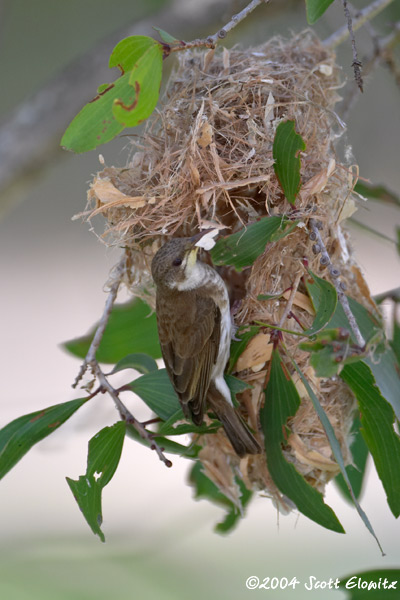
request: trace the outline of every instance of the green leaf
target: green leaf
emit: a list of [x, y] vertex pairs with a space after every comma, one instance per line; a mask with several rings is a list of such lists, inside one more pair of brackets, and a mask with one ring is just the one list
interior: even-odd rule
[[102, 85], [97, 96], [86, 105], [75, 117], [69, 125], [62, 138], [61, 145], [67, 149], [79, 153], [88, 151], [111, 140], [122, 131], [125, 126], [134, 126], [149, 116], [157, 103], [161, 77], [162, 59], [162, 45], [155, 40], [145, 36], [133, 36], [121, 41], [111, 53], [109, 67], [119, 66], [122, 76], [112, 83]]
[[288, 418], [294, 416], [300, 405], [300, 398], [294, 385], [282, 362], [278, 352], [274, 350], [272, 355], [269, 379], [265, 392], [265, 404], [260, 413], [261, 424], [264, 435], [268, 469], [274, 482], [280, 491], [292, 500], [300, 512], [324, 527], [337, 532], [344, 533], [343, 528], [332, 509], [324, 503], [322, 494], [310, 485], [296, 469], [293, 464], [286, 461], [283, 454], [282, 447], [286, 442], [283, 432]]
[[392, 336], [393, 338], [390, 343], [391, 347], [399, 365], [400, 365], [400, 323], [398, 322], [396, 318], [393, 321], [393, 334]]
[[150, 49], [156, 45], [160, 45], [157, 41], [150, 37], [146, 36], [129, 36], [129, 37], [122, 39], [114, 48], [110, 56], [109, 63], [109, 68], [118, 67], [122, 74], [132, 70], [139, 59]]
[[129, 82], [135, 92], [133, 101], [127, 102], [122, 98], [114, 99], [112, 109], [113, 116], [126, 127], [132, 127], [136, 126], [148, 118], [153, 111], [158, 101], [162, 74], [163, 49], [161, 44], [155, 42], [136, 62], [130, 73]]
[[358, 181], [355, 187], [354, 191], [365, 197], [375, 200], [379, 200], [383, 202], [400, 206], [400, 197], [389, 190], [385, 186], [381, 185], [374, 185], [359, 181]]
[[253, 387], [246, 382], [245, 382], [240, 379], [229, 374], [225, 374], [224, 378], [230, 390], [232, 399], [235, 405], [236, 399], [236, 395], [242, 392], [247, 389], [251, 389]]
[[130, 389], [135, 393], [148, 405], [150, 409], [158, 415], [161, 419], [165, 421], [180, 410], [180, 406], [178, 398], [168, 376], [166, 369], [160, 369], [138, 378], [129, 384]]
[[[96, 356], [98, 361], [104, 363], [116, 363], [121, 360], [127, 355], [133, 353], [145, 353], [156, 359], [161, 357], [161, 350], [159, 345], [156, 318], [156, 314], [151, 314], [151, 310], [147, 304], [139, 299], [125, 304], [116, 304], [113, 308]], [[80, 358], [85, 358], [97, 327], [97, 323], [87, 335], [65, 342], [62, 346], [74, 355]]]
[[160, 36], [160, 37], [165, 43], [173, 45], [180, 44], [180, 41], [176, 38], [159, 27], [153, 26], [152, 28], [158, 32]]
[[383, 353], [370, 358], [366, 358], [364, 361], [371, 370], [381, 394], [392, 407], [398, 420], [400, 421], [400, 376], [399, 365], [392, 349], [388, 346]]
[[106, 538], [101, 530], [102, 518], [101, 496], [102, 490], [112, 478], [117, 468], [120, 458], [125, 437], [126, 425], [125, 421], [119, 421], [112, 426], [104, 428], [93, 437], [89, 442], [87, 466], [86, 474], [77, 480], [66, 478], [68, 484], [86, 520], [94, 533], [104, 542]]
[[[351, 434], [352, 442], [350, 446], [351, 453], [353, 460], [353, 464], [345, 467], [356, 498], [359, 499], [362, 489], [365, 474], [365, 470], [369, 453], [368, 448], [361, 433], [361, 422], [359, 416], [355, 416], [351, 430]], [[340, 474], [335, 478], [335, 482], [345, 499], [352, 503], [352, 499], [349, 492], [346, 484], [342, 475]]]
[[279, 124], [276, 130], [273, 146], [274, 170], [280, 184], [287, 199], [291, 204], [295, 204], [295, 199], [300, 188], [300, 160], [298, 153], [306, 149], [305, 143], [300, 135], [295, 132], [295, 121], [284, 121]]
[[[313, 305], [316, 311], [316, 315], [311, 327], [302, 333], [305, 335], [311, 336], [317, 333], [327, 326], [331, 319], [335, 311], [337, 304], [337, 295], [336, 290], [331, 283], [317, 276], [310, 270], [308, 270], [311, 279], [305, 278], [305, 283], [311, 299], [316, 295], [318, 295], [318, 306]], [[316, 292], [311, 293], [310, 289], [315, 287], [318, 288]]]
[[368, 571], [360, 572], [344, 577], [340, 577], [339, 588], [347, 592], [346, 600], [398, 600], [399, 594], [400, 569], [377, 569]]
[[267, 243], [278, 240], [288, 235], [296, 226], [297, 222], [290, 221], [284, 217], [276, 216], [265, 217], [233, 234], [224, 238], [219, 239], [214, 247], [210, 252], [213, 261], [215, 265], [233, 265], [238, 272], [245, 267], [252, 265], [257, 257], [264, 252]]
[[11, 422], [0, 430], [0, 480], [10, 470], [14, 467], [17, 462], [37, 443], [52, 433], [78, 410], [89, 398], [86, 397], [59, 404], [22, 416]]
[[124, 129], [124, 124], [119, 122], [113, 114], [112, 109], [115, 100], [120, 100], [127, 105], [131, 105], [135, 99], [135, 90], [129, 83], [130, 72], [128, 72], [117, 80], [109, 85], [99, 94], [83, 107], [70, 123], [61, 140], [61, 146], [68, 150], [78, 153], [86, 152], [108, 142], [116, 137]]
[[314, 24], [324, 13], [327, 9], [333, 2], [335, 0], [306, 0], [306, 8], [307, 20], [310, 25]]
[[158, 434], [154, 434], [150, 440], [142, 438], [140, 435], [132, 425], [127, 424], [126, 430], [127, 436], [145, 446], [150, 447], [155, 442], [166, 452], [193, 459], [197, 457], [200, 447], [193, 444], [185, 446]]
[[133, 353], [126, 356], [117, 363], [113, 369], [110, 374], [113, 374], [122, 370], [130, 368], [135, 370], [143, 374], [147, 374], [154, 371], [159, 370], [156, 361], [150, 356], [146, 354], [142, 353]]
[[[196, 461], [189, 475], [189, 481], [194, 489], [194, 495], [195, 499], [206, 499], [226, 509], [228, 513], [223, 521], [216, 525], [216, 530], [220, 533], [226, 533], [231, 530], [235, 526], [242, 515], [238, 507], [233, 504], [203, 472], [203, 466], [200, 461]], [[241, 504], [243, 508], [247, 506], [252, 496], [252, 492], [248, 490], [240, 479], [236, 478], [236, 482], [239, 486], [241, 491]]]
[[233, 372], [238, 359], [245, 349], [249, 341], [259, 332], [260, 328], [259, 326], [255, 326], [246, 326], [242, 328], [237, 331], [235, 337], [236, 339], [231, 342], [230, 355], [230, 359], [228, 369], [228, 374]]
[[385, 490], [389, 506], [395, 517], [400, 516], [400, 439], [394, 429], [395, 416], [391, 406], [380, 393], [372, 373], [368, 366], [362, 362], [346, 366], [341, 373], [341, 377], [350, 387], [357, 399], [361, 415], [362, 433], [373, 458], [377, 471]]
[[356, 509], [365, 525], [371, 534], [375, 539], [383, 555], [382, 548], [378, 539], [366, 514], [361, 507], [353, 491], [350, 480], [347, 473], [339, 443], [337, 439], [333, 428], [317, 397], [313, 391], [308, 381], [301, 371], [296, 362], [291, 358], [292, 363], [300, 377], [307, 391], [327, 436], [333, 454], [340, 469], [349, 491]]
[[257, 296], [257, 300], [262, 301], [268, 301], [274, 299], [278, 299], [282, 297], [285, 292], [286, 291], [282, 291], [275, 294], [261, 294]]

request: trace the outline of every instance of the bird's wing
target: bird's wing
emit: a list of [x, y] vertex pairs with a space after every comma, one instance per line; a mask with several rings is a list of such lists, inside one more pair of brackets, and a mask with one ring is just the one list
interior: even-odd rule
[[186, 416], [191, 418], [195, 424], [202, 424], [205, 407], [205, 402], [213, 367], [217, 358], [220, 340], [220, 325], [221, 317], [220, 310], [212, 299], [198, 296], [192, 291], [190, 301], [181, 308], [173, 300], [157, 303], [157, 315], [160, 343], [165, 364], [170, 378], [176, 391]]

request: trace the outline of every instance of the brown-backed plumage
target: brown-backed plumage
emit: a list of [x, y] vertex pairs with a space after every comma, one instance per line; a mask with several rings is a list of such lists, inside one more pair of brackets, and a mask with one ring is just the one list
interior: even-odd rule
[[195, 425], [200, 425], [207, 409], [212, 410], [221, 422], [232, 445], [239, 457], [249, 453], [255, 454], [261, 451], [260, 446], [241, 417], [232, 406], [230, 392], [223, 375], [229, 354], [232, 327], [228, 294], [224, 281], [213, 268], [197, 259], [198, 249], [195, 245], [200, 235], [189, 238], [175, 238], [168, 241], [156, 254], [152, 263], [152, 274], [157, 287], [156, 302], [156, 311], [160, 343], [166, 368], [186, 417], [191, 419]]

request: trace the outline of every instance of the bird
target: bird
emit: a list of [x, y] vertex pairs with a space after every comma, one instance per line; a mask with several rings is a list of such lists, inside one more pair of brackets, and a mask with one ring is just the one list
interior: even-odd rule
[[156, 286], [156, 313], [159, 339], [166, 370], [180, 402], [185, 418], [200, 426], [207, 411], [211, 411], [221, 423], [234, 450], [239, 457], [261, 453], [261, 447], [240, 415], [233, 406], [229, 388], [224, 378], [224, 371], [229, 358], [233, 327], [228, 292], [225, 282], [213, 267], [199, 260], [197, 243], [206, 231], [191, 237], [171, 238], [154, 254], [151, 266], [152, 277]]

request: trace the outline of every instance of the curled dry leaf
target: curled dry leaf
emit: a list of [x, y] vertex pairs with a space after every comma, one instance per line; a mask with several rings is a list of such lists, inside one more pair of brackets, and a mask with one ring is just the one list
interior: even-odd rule
[[[292, 433], [288, 439], [288, 443], [294, 451], [297, 460], [304, 465], [337, 474], [341, 471], [337, 463], [317, 450], [309, 448], [301, 439], [297, 434]], [[327, 445], [327, 451], [331, 454], [331, 449]]]

